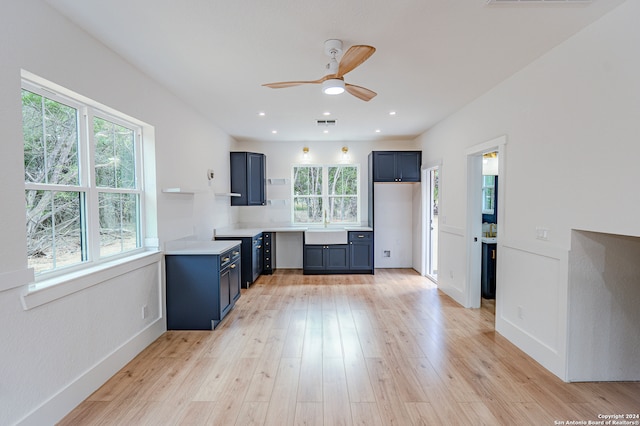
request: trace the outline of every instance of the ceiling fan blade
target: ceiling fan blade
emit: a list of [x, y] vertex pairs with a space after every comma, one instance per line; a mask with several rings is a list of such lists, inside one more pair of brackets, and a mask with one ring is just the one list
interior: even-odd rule
[[376, 50], [374, 47], [366, 45], [355, 45], [350, 47], [342, 57], [339, 64], [337, 76], [341, 77], [348, 73], [367, 60]]
[[364, 101], [368, 101], [377, 95], [377, 93], [369, 89], [363, 87], [350, 84], [345, 84], [345, 90], [352, 95]]
[[305, 84], [319, 84], [323, 82], [323, 78], [318, 80], [310, 81], [295, 81], [283, 82], [279, 82], [264, 84], [262, 86], [273, 88], [283, 88], [292, 87]]

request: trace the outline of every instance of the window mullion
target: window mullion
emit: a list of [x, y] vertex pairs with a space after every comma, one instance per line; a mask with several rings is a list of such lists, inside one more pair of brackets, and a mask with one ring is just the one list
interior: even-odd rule
[[83, 145], [87, 154], [83, 156], [85, 167], [86, 165], [84, 176], [86, 184], [88, 188], [87, 195], [86, 213], [87, 227], [87, 242], [91, 258], [88, 260], [95, 260], [99, 258], [100, 239], [99, 208], [98, 204], [99, 200], [99, 196], [95, 182], [95, 154], [94, 131], [93, 119], [94, 115], [93, 108], [85, 108], [85, 132], [83, 132]]

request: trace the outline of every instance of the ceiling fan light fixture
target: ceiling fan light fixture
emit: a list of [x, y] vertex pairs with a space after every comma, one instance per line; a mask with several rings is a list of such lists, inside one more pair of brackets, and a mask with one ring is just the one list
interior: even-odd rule
[[325, 94], [332, 95], [342, 94], [345, 90], [345, 82], [341, 79], [327, 79], [322, 84], [322, 89]]

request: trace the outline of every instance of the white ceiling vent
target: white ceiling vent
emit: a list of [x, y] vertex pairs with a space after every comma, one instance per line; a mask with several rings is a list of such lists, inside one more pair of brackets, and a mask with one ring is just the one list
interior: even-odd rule
[[515, 4], [520, 5], [537, 4], [535, 5], [546, 4], [581, 4], [592, 3], [594, 0], [487, 0], [487, 4], [490, 5], [508, 4], [513, 5]]
[[335, 126], [336, 124], [336, 120], [329, 120], [317, 119], [316, 122], [317, 126]]

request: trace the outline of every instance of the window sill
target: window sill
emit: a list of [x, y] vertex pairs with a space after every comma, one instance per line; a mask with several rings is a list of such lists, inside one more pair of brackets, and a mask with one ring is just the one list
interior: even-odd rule
[[30, 284], [22, 297], [23, 310], [28, 310], [45, 304], [101, 283], [105, 281], [160, 261], [162, 257], [162, 251], [152, 250], [102, 264], [95, 267]]

